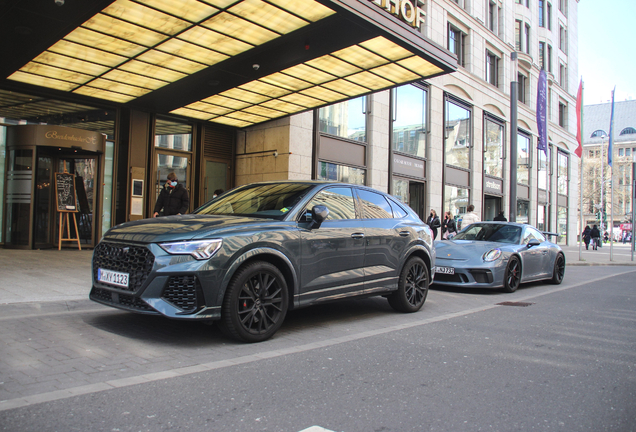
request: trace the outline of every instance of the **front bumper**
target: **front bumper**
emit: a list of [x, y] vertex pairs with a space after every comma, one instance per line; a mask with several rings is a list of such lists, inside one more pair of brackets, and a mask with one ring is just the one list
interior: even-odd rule
[[492, 263], [486, 263], [482, 266], [478, 266], [462, 265], [462, 263], [455, 260], [451, 261], [437, 258], [436, 266], [443, 267], [454, 267], [454, 274], [450, 275], [442, 273], [435, 273], [434, 285], [476, 288], [498, 288], [503, 287], [504, 274], [505, 270], [502, 260], [498, 260]]

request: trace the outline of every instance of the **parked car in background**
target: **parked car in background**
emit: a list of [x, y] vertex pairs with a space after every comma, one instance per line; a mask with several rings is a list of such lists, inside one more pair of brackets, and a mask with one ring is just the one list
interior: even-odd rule
[[383, 295], [393, 308], [402, 312], [417, 312], [425, 302], [435, 263], [432, 232], [411, 209], [388, 195], [366, 187], [339, 183], [303, 181], [252, 183], [227, 192], [204, 205], [190, 214], [128, 222], [110, 229], [94, 250], [91, 299], [102, 304], [139, 313], [161, 315], [175, 319], [216, 320], [227, 335], [243, 341], [254, 342], [266, 340], [279, 329], [288, 310], [339, 299]]
[[483, 288], [501, 288], [506, 292], [515, 292], [521, 283], [547, 279], [558, 285], [562, 282], [565, 274], [565, 256], [560, 247], [548, 240], [546, 234], [527, 224], [507, 222], [481, 222], [470, 225], [457, 234], [452, 240], [435, 241], [436, 255], [435, 284], [451, 286]]

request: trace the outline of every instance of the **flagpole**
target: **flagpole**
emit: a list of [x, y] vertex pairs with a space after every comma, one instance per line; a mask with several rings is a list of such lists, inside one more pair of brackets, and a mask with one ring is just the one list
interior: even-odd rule
[[[580, 180], [580, 221], [581, 223], [579, 233], [579, 261], [583, 261], [582, 254], [582, 247], [583, 239], [582, 234], [585, 228], [586, 223], [584, 219], [583, 202], [583, 188], [584, 156], [584, 152], [585, 151], [581, 150], [580, 165], [580, 170], [579, 174]], [[580, 138], [580, 145], [582, 150], [583, 144], [583, 129], [584, 131], [583, 122], [583, 112], [584, 114], [583, 105], [583, 96], [584, 84], [581, 79], [581, 97], [579, 110], [580, 120], [579, 130]]]
[[[612, 100], [610, 120], [609, 136], [608, 153], [608, 164], [610, 168], [610, 178], [611, 198], [610, 221], [610, 234], [613, 229], [613, 199], [614, 195], [613, 180], [613, 155], [614, 121], [615, 93], [615, 86], [612, 92]], [[613, 261], [613, 243], [610, 237], [610, 261]]]
[[[610, 218], [610, 227], [609, 231], [610, 251], [610, 261], [613, 261], [613, 243], [612, 239], [613, 235], [613, 230], [614, 224], [613, 226], [614, 194], [614, 190], [613, 186], [614, 181], [613, 172], [613, 166], [610, 166], [610, 183], [611, 195]], [[612, 150], [607, 150], [613, 152], [613, 147]], [[613, 153], [612, 157], [613, 159]]]

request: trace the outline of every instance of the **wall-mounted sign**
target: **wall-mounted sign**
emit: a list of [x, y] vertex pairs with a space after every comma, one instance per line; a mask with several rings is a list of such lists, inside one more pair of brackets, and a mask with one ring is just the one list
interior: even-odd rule
[[503, 181], [500, 179], [495, 179], [486, 177], [484, 180], [484, 193], [489, 194], [502, 195], [503, 185]]
[[421, 160], [409, 157], [403, 155], [393, 154], [393, 174], [400, 174], [420, 178], [425, 178], [425, 162]]
[[420, 29], [422, 24], [425, 20], [426, 15], [424, 10], [419, 7], [420, 1], [418, 0], [370, 0], [375, 4], [389, 12], [416, 29]]

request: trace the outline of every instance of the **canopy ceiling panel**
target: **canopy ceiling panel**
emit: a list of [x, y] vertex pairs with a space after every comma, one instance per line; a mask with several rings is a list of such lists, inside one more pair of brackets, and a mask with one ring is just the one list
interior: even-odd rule
[[[17, 6], [6, 4], [6, 12], [0, 17], [4, 35], [31, 43], [22, 50], [3, 46], [2, 53], [18, 57], [1, 67], [1, 88], [16, 87], [21, 90], [42, 88], [94, 103], [99, 101], [162, 113], [169, 113], [227, 125], [243, 127], [410, 82], [450, 72], [456, 69], [456, 59], [452, 54], [427, 40], [418, 32], [369, 0], [157, 0], [126, 0], [83, 2], [67, 0], [62, 7], [51, 9], [52, 2], [28, 0]], [[42, 29], [27, 24], [42, 22]], [[42, 15], [49, 15], [49, 22], [42, 20]], [[31, 20], [22, 23], [26, 14]]]

